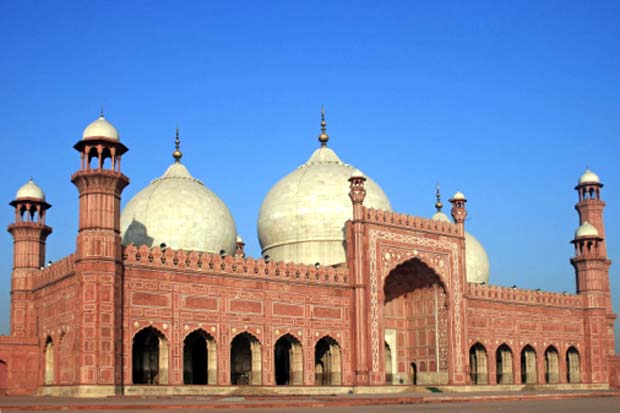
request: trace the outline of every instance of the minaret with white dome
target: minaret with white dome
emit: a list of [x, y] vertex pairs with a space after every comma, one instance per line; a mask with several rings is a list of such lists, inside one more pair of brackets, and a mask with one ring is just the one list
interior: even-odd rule
[[[489, 283], [490, 266], [488, 255], [485, 249], [478, 239], [465, 230], [466, 276], [467, 282], [476, 283]], [[446, 222], [452, 222], [446, 214], [442, 212], [443, 204], [442, 205], [439, 185], [436, 186], [436, 201], [435, 205], [436, 211], [431, 219], [435, 221]], [[458, 193], [453, 198], [464, 198], [464, 194]]]
[[579, 214], [579, 225], [571, 242], [575, 247], [575, 255], [570, 261], [574, 268], [576, 275], [577, 293], [584, 296], [584, 307], [586, 311], [584, 324], [587, 354], [591, 362], [589, 368], [582, 376], [585, 382], [595, 382], [608, 380], [608, 372], [604, 359], [615, 354], [615, 345], [614, 326], [616, 318], [612, 308], [609, 275], [609, 269], [611, 262], [606, 255], [605, 240], [605, 230], [603, 218], [603, 212], [605, 205], [601, 198], [601, 189], [603, 185], [596, 174], [588, 169], [581, 175], [575, 188], [578, 193], [578, 202], [575, 207]]
[[181, 161], [183, 154], [180, 150], [179, 131], [177, 127], [173, 157], [174, 161], [167, 169], [162, 176], [154, 180], [146, 187], [139, 192], [126, 204], [121, 216], [121, 231], [124, 246], [132, 243], [137, 246], [146, 245], [150, 247], [164, 245], [170, 248], [215, 253], [235, 254], [237, 247], [237, 235], [236, 226], [231, 213], [225, 203], [199, 180], [193, 177]]
[[[325, 112], [321, 112], [321, 132], [318, 138], [320, 145], [305, 163], [276, 183], [267, 194], [260, 209], [258, 220], [258, 234], [263, 256], [269, 255], [271, 260], [309, 264], [334, 265], [346, 262], [345, 235], [345, 222], [352, 218], [351, 202], [349, 198], [349, 180], [356, 168], [343, 162], [332, 149], [328, 147], [329, 137], [326, 130]], [[364, 203], [367, 208], [391, 210], [390, 202], [381, 188], [369, 177], [364, 185], [367, 193]]]
[[105, 119], [102, 112], [100, 117], [85, 128], [81, 139], [73, 147], [80, 153], [81, 167], [70, 179], [79, 191], [79, 218], [75, 257], [75, 276], [81, 292], [74, 309], [80, 317], [72, 346], [75, 350], [79, 349], [77, 384], [106, 386], [102, 393], [115, 394], [122, 372], [122, 335], [117, 329], [122, 323], [123, 260], [120, 232], [121, 193], [129, 183], [129, 178], [121, 172], [121, 158], [129, 149], [121, 142], [117, 129]]
[[34, 311], [30, 297], [33, 286], [33, 278], [38, 270], [44, 266], [46, 251], [46, 240], [52, 230], [46, 223], [46, 212], [51, 206], [46, 200], [45, 195], [41, 188], [31, 179], [17, 191], [15, 198], [10, 204], [15, 210], [15, 221], [6, 228], [14, 239], [13, 258], [13, 268], [11, 280], [11, 335], [20, 336], [31, 336], [35, 334], [35, 323], [32, 317]]

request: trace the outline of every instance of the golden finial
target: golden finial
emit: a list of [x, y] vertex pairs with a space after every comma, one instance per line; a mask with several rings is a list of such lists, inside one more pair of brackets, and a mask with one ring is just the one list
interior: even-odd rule
[[437, 182], [436, 189], [436, 197], [437, 201], [435, 205], [435, 207], [437, 210], [437, 212], [441, 212], [443, 205], [441, 201], [440, 188], [439, 184]]
[[326, 147], [329, 139], [329, 137], [326, 131], [325, 110], [323, 105], [321, 108], [321, 133], [318, 138], [321, 144], [321, 147]]
[[179, 128], [177, 126], [176, 130], [175, 149], [173, 153], [173, 157], [177, 163], [179, 162], [183, 155], [181, 151], [180, 150]]

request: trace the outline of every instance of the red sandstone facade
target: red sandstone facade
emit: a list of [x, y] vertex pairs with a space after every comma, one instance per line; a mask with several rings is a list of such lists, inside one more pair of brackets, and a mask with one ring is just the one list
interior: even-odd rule
[[[599, 235], [576, 237], [574, 264], [578, 294], [563, 294], [466, 283], [464, 225], [467, 213], [465, 197], [450, 200], [455, 224], [364, 208], [364, 177], [350, 178], [353, 219], [346, 223], [347, 263], [339, 267], [326, 267], [272, 262], [244, 257], [242, 244], [234, 256], [120, 244], [120, 196], [129, 179], [121, 173], [120, 161], [127, 148], [117, 140], [96, 138], [81, 141], [74, 146], [81, 154], [81, 168], [71, 177], [80, 194], [79, 225], [75, 253], [45, 268], [45, 242], [52, 230], [44, 223], [49, 204], [37, 199], [17, 199], [10, 204], [15, 208], [15, 221], [8, 229], [15, 239], [11, 299], [11, 336], [0, 337], [0, 394], [65, 394], [82, 395], [127, 394], [149, 385], [149, 389], [173, 388], [172, 393], [204, 383], [203, 389], [237, 385], [353, 386], [413, 385], [481, 385], [566, 384], [604, 387], [620, 385], [620, 358], [614, 355], [614, 314], [612, 313], [600, 183], [585, 183], [578, 185], [580, 225], [587, 221], [596, 227]], [[103, 168], [106, 158], [112, 159], [110, 168]]]

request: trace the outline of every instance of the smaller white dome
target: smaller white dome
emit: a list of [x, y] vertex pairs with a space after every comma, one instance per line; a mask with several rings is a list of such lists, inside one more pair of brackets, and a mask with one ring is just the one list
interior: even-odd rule
[[16, 199], [28, 198], [40, 200], [45, 201], [45, 195], [41, 188], [33, 182], [32, 177], [26, 184], [19, 188], [16, 194]]
[[586, 169], [586, 170], [581, 176], [579, 179], [579, 184], [590, 183], [600, 183], [600, 179], [598, 175], [588, 169]]
[[597, 229], [591, 224], [587, 222], [585, 222], [576, 230], [575, 234], [575, 238], [588, 237], [599, 237], [599, 234]]
[[465, 231], [466, 266], [466, 276], [467, 282], [474, 283], [488, 283], [489, 281], [490, 265], [488, 256], [483, 246], [474, 236]]
[[102, 137], [110, 139], [119, 140], [119, 134], [116, 128], [104, 118], [102, 113], [99, 118], [87, 126], [83, 131], [82, 138], [85, 139], [97, 137]]
[[244, 243], [244, 242], [241, 236], [239, 235], [237, 235], [236, 239], [236, 243]]
[[434, 221], [436, 221], [452, 223], [452, 222], [448, 216], [444, 213], [442, 211], [438, 211], [433, 215], [431, 219]]
[[466, 200], [466, 198], [464, 194], [462, 192], [458, 191], [453, 195], [454, 196], [450, 199], [455, 200]]

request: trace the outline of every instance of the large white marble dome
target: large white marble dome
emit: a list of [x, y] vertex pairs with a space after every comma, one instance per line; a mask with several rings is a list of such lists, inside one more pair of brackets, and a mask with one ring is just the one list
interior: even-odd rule
[[[346, 262], [345, 237], [345, 222], [352, 218], [352, 203], [349, 197], [349, 180], [356, 168], [341, 161], [335, 152], [326, 146], [327, 136], [324, 130], [319, 139], [322, 144], [305, 163], [276, 183], [267, 194], [260, 209], [258, 220], [258, 235], [263, 254], [272, 260], [310, 264], [332, 265]], [[367, 207], [391, 211], [390, 202], [381, 188], [368, 177], [365, 186], [367, 194], [363, 204]]]
[[228, 254], [234, 254], [237, 234], [235, 223], [229, 210], [222, 200], [199, 180], [193, 177], [184, 165], [177, 160], [165, 172], [161, 177], [154, 180], [131, 199], [127, 204], [121, 214], [121, 233], [124, 246], [132, 242], [137, 246], [145, 244], [150, 247], [164, 244], [170, 248], [218, 253], [223, 250]]

